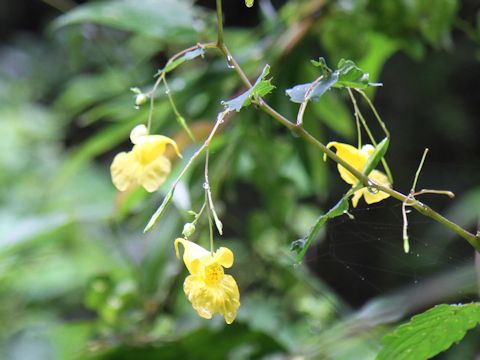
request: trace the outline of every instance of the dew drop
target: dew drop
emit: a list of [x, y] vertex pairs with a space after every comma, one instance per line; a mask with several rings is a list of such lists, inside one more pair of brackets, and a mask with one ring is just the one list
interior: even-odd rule
[[207, 190], [210, 188], [208, 183], [206, 182], [204, 184], [203, 182], [203, 187], [206, 191]]
[[367, 189], [369, 193], [374, 194], [378, 194], [379, 192], [379, 191], [376, 187], [370, 186], [368, 186]]
[[228, 68], [233, 69], [235, 68], [235, 66], [233, 62], [233, 58], [229, 55], [227, 57], [227, 64]]
[[166, 91], [165, 89], [165, 94], [168, 95], [170, 94], [170, 90], [168, 88]]
[[139, 110], [140, 108], [140, 106], [136, 105], [134, 107], [135, 110]]

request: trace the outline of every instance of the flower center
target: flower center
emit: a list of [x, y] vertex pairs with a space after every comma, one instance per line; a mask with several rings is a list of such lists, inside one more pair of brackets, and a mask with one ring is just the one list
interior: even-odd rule
[[213, 263], [207, 266], [206, 266], [204, 270], [205, 282], [209, 284], [216, 284], [223, 278], [224, 274], [224, 272], [222, 266], [216, 263]]
[[143, 165], [147, 165], [156, 159], [162, 152], [162, 148], [155, 143], [148, 141], [143, 142], [143, 143], [135, 145], [133, 150], [138, 161]]

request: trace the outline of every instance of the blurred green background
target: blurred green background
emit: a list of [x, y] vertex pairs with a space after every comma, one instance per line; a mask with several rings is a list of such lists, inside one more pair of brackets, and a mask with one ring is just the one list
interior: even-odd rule
[[[198, 317], [183, 294], [182, 285], [187, 272], [175, 256], [172, 243], [180, 234], [189, 209], [198, 210], [203, 201], [203, 164], [200, 160], [180, 185], [171, 208], [154, 230], [144, 235], [142, 229], [169, 189], [169, 181], [151, 195], [141, 189], [120, 195], [111, 184], [109, 166], [115, 154], [130, 147], [128, 136], [132, 127], [147, 120], [148, 105], [135, 110], [131, 86], [150, 91], [154, 75], [174, 53], [197, 43], [216, 40], [216, 22], [213, 0], [76, 1], [72, 0], [0, 0], [0, 323], [0, 359], [272, 359], [297, 358], [332, 359], [373, 359], [380, 349], [380, 338], [399, 322], [436, 304], [478, 300], [478, 286], [473, 264], [474, 252], [466, 242], [441, 226], [415, 213], [410, 214], [411, 253], [403, 254], [401, 204], [393, 199], [352, 210], [354, 221], [345, 216], [330, 221], [300, 265], [294, 262], [289, 243], [305, 235], [318, 216], [331, 207], [349, 187], [341, 181], [332, 162], [323, 162], [321, 154], [252, 106], [231, 119], [211, 146], [210, 179], [225, 235], [215, 241], [234, 250], [237, 262], [230, 271], [239, 284], [242, 304], [235, 324], [227, 326], [219, 316], [210, 322]], [[360, 0], [259, 0], [248, 10], [242, 0], [225, 0], [226, 42], [251, 79], [255, 79], [265, 64], [271, 64], [275, 91], [265, 99], [288, 118], [295, 119], [298, 105], [289, 102], [284, 90], [319, 76], [309, 60], [324, 56], [333, 67], [342, 58], [350, 58], [384, 86], [370, 93], [392, 135], [388, 158], [398, 190], [408, 192], [424, 148], [431, 149], [419, 180], [419, 188], [449, 189], [457, 195], [455, 200], [430, 196], [425, 201], [474, 233], [480, 220], [480, 126], [478, 106], [480, 102], [480, 7], [476, 0], [410, 0], [388, 1]], [[241, 81], [213, 49], [204, 56], [183, 65], [169, 75], [169, 83], [178, 108], [199, 139], [203, 138], [221, 108], [220, 102], [234, 97], [241, 89]], [[304, 125], [321, 141], [356, 142], [353, 110], [345, 92], [331, 91], [307, 109]], [[163, 89], [159, 88], [153, 122], [155, 131], [176, 139], [183, 148], [184, 159], [175, 163], [172, 180], [200, 144], [190, 144], [176, 120]], [[480, 355], [480, 334], [478, 328], [438, 358], [443, 359], [472, 359]], [[208, 234], [204, 220], [193, 239], [206, 245]], [[361, 104], [367, 118], [375, 129], [373, 115]]]

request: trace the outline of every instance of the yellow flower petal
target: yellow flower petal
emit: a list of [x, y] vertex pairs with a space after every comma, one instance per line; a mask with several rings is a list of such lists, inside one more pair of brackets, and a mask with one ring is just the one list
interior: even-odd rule
[[[374, 192], [370, 191], [365, 187], [364, 196], [365, 202], [368, 204], [379, 202], [389, 197], [390, 195], [381, 191], [374, 189]], [[387, 176], [383, 173], [377, 170], [373, 170], [370, 174], [369, 177], [376, 182], [384, 186], [390, 187], [391, 185]]]
[[184, 249], [183, 260], [190, 274], [194, 275], [199, 273], [200, 259], [205, 258], [211, 257], [210, 252], [205, 249], [197, 244], [182, 238], [177, 238], [174, 243], [177, 258], [181, 257], [180, 256], [178, 248], [179, 243], [183, 245]]
[[145, 188], [148, 192], [152, 192], [157, 190], [161, 184], [163, 184], [169, 174], [171, 170], [171, 164], [169, 160], [164, 156], [159, 156], [157, 159], [144, 166], [142, 170], [138, 175], [137, 182]]
[[363, 189], [360, 189], [355, 192], [354, 193], [352, 199], [351, 199], [353, 207], [356, 208], [358, 204], [358, 202], [364, 193], [365, 188], [361, 188]]
[[[336, 142], [331, 142], [327, 144], [327, 148], [335, 147], [337, 155], [356, 169], [362, 173], [369, 158], [373, 153], [375, 149], [372, 145], [368, 144], [364, 145], [360, 150], [348, 144]], [[389, 195], [383, 192], [374, 190], [372, 191], [365, 187], [358, 190], [353, 194], [352, 201], [353, 208], [357, 206], [360, 199], [363, 196], [367, 204], [375, 203], [389, 197]], [[338, 170], [342, 179], [350, 185], [355, 185], [358, 181], [356, 177], [347, 170], [342, 165], [337, 165]], [[377, 170], [373, 170], [369, 175], [371, 179], [380, 184], [386, 186], [391, 187], [388, 177], [383, 173]], [[324, 154], [324, 161], [326, 157]]]
[[139, 162], [145, 164], [151, 162], [159, 156], [164, 154], [166, 146], [169, 144], [173, 146], [178, 156], [181, 157], [181, 155], [175, 142], [175, 141], [165, 136], [159, 135], [151, 135], [147, 136], [141, 136], [135, 139], [136, 143], [132, 150]]
[[117, 188], [122, 191], [135, 184], [141, 185], [149, 192], [155, 191], [165, 180], [171, 170], [171, 164], [168, 158], [164, 156], [165, 150], [168, 144], [172, 145], [177, 153], [177, 155], [181, 157], [175, 141], [165, 136], [159, 135], [148, 135], [148, 130], [145, 125], [138, 125], [131, 131], [130, 138], [134, 145], [131, 151], [127, 153], [123, 152], [116, 156], [111, 166], [112, 180]]
[[182, 238], [177, 238], [174, 243], [177, 257], [181, 256], [177, 245], [182, 244], [184, 248], [183, 260], [191, 275], [186, 278], [184, 284], [184, 291], [193, 307], [201, 317], [208, 319], [212, 318], [213, 314], [218, 313], [222, 314], [227, 324], [231, 324], [234, 320], [238, 309], [240, 305], [240, 296], [237, 284], [232, 276], [224, 274], [223, 267], [231, 267], [234, 260], [233, 252], [227, 248], [222, 247], [216, 251], [213, 255], [201, 246]]
[[141, 124], [136, 126], [135, 126], [132, 130], [130, 134], [130, 139], [133, 144], [136, 144], [140, 142], [142, 137], [148, 136], [148, 131], [147, 127], [143, 124]]
[[121, 152], [115, 156], [110, 168], [111, 173], [112, 181], [116, 188], [120, 191], [124, 191], [136, 183], [136, 176], [139, 167], [137, 163], [133, 157], [131, 153]]
[[[362, 171], [368, 159], [369, 154], [368, 153], [369, 149], [367, 148], [363, 151], [356, 148], [348, 144], [341, 143], [337, 142], [331, 142], [327, 144], [327, 148], [335, 147], [337, 155], [353, 167], [359, 171]], [[355, 185], [358, 180], [357, 178], [342, 166], [338, 165], [337, 167], [341, 177], [347, 183], [351, 185]]]
[[[390, 195], [384, 192], [376, 190], [375, 187], [369, 190], [366, 186], [364, 188], [357, 190], [354, 194], [352, 198], [352, 204], [354, 208], [357, 206], [359, 199], [363, 196], [367, 204], [371, 204], [374, 203], [379, 202], [389, 197]], [[373, 170], [368, 177], [376, 182], [384, 186], [391, 187], [388, 177], [383, 173], [377, 170]]]
[[223, 247], [221, 247], [215, 252], [214, 257], [214, 261], [218, 263], [222, 266], [226, 268], [230, 268], [233, 264], [234, 260], [234, 256], [232, 251], [230, 249]]
[[231, 324], [235, 319], [240, 303], [240, 296], [237, 284], [232, 276], [225, 274], [218, 284], [214, 286], [207, 284], [202, 277], [195, 275], [189, 275], [184, 282], [184, 291], [193, 307], [201, 317], [208, 319], [212, 318], [213, 314], [218, 313], [222, 314], [227, 324]]

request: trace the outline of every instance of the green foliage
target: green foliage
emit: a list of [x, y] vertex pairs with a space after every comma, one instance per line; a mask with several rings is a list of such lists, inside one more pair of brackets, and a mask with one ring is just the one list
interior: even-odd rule
[[152, 229], [165, 213], [172, 199], [175, 190], [173, 187], [167, 194], [163, 200], [161, 204], [151, 217], [144, 229], [144, 233]]
[[221, 101], [225, 108], [231, 111], [240, 111], [244, 107], [251, 105], [252, 100], [256, 100], [270, 93], [275, 87], [271, 83], [271, 78], [267, 80], [266, 78], [270, 71], [270, 66], [266, 65], [263, 70], [261, 74], [251, 88], [242, 94], [235, 98], [227, 101]]
[[136, 0], [114, 0], [100, 2], [90, 3], [80, 6], [60, 17], [53, 24], [53, 29], [57, 29], [65, 26], [89, 22], [108, 26], [137, 33], [145, 36], [149, 36], [164, 39], [175, 38], [179, 40], [191, 37], [196, 34], [203, 25], [196, 17], [196, 12], [190, 0], [163, 0], [161, 6], [154, 0], [149, 0], [143, 1], [141, 7]]
[[333, 87], [334, 88], [351, 88], [364, 89], [370, 86], [380, 86], [381, 84], [369, 82], [369, 75], [356, 66], [354, 62], [350, 60], [341, 59], [336, 70], [332, 70], [327, 66], [324, 58], [320, 58], [319, 61], [312, 61], [312, 64], [320, 70], [320, 76], [318, 80], [314, 82], [305, 84], [297, 85], [290, 89], [286, 90], [286, 94], [289, 96], [291, 101], [296, 103], [300, 103], [310, 99], [318, 101], [320, 97]]
[[[392, 160], [416, 164], [415, 146], [448, 146], [433, 130], [439, 121], [428, 116], [434, 106], [418, 99], [420, 107], [429, 111], [421, 117], [435, 138], [420, 139], [406, 128], [417, 128], [418, 108], [413, 109], [404, 82], [416, 85], [412, 92], [434, 93], [441, 88], [451, 91], [463, 72], [447, 74], [442, 67], [453, 67], [470, 55], [460, 44], [455, 56], [430, 50], [430, 57], [439, 63], [410, 63], [408, 58], [388, 60], [400, 50], [420, 60], [426, 46], [447, 48], [451, 41], [449, 33], [459, 7], [456, 1], [351, 1], [334, 2], [291, 0], [273, 10], [263, 6], [247, 10], [252, 26], [235, 16], [232, 2], [223, 1], [225, 12], [225, 42], [249, 78], [256, 79], [253, 88], [236, 97], [244, 86], [226, 60], [216, 50], [200, 47], [168, 62], [173, 55], [200, 42], [215, 42], [215, 13], [190, 0], [88, 1], [56, 18], [47, 36], [15, 33], [0, 47], [0, 262], [0, 320], [7, 325], [0, 328], [0, 359], [96, 359], [168, 358], [252, 359], [303, 356], [307, 358], [373, 359], [386, 327], [416, 307], [413, 296], [398, 303], [387, 295], [399, 285], [411, 285], [411, 267], [416, 279], [426, 279], [437, 272], [456, 272], [439, 253], [458, 254], [441, 246], [457, 246], [443, 230], [422, 222], [427, 236], [412, 239], [412, 248], [422, 256], [402, 256], [400, 264], [384, 264], [402, 253], [398, 245], [400, 221], [396, 218], [379, 241], [372, 242], [382, 214], [397, 212], [398, 207], [349, 209], [346, 197], [322, 216], [323, 210], [336, 202], [346, 187], [316, 149], [281, 128], [251, 105], [267, 95], [269, 104], [292, 120], [298, 107], [286, 100], [283, 90], [294, 84], [304, 84], [292, 94], [300, 104], [315, 79], [323, 75], [310, 98], [322, 100], [306, 108], [305, 126], [318, 140], [329, 141], [339, 136], [352, 143], [356, 129], [347, 92], [329, 89], [351, 87], [375, 91], [370, 83], [385, 79], [381, 105], [387, 121], [405, 129], [388, 150]], [[242, 306], [234, 324], [228, 327], [218, 318], [208, 321], [198, 318], [181, 289], [187, 273], [174, 255], [172, 240], [181, 235], [189, 209], [198, 210], [204, 199], [203, 161], [194, 164], [171, 193], [170, 185], [199, 146], [189, 141], [177, 122], [162, 82], [152, 97], [155, 102], [151, 132], [171, 136], [180, 146], [184, 160], [172, 159], [172, 174], [156, 194], [139, 189], [119, 194], [112, 186], [108, 167], [116, 153], [131, 149], [128, 133], [137, 124], [148, 122], [149, 100], [136, 110], [136, 95], [128, 91], [133, 87], [150, 96], [155, 72], [162, 66], [179, 111], [198, 141], [203, 141], [223, 103], [232, 112], [210, 145], [210, 178], [213, 202], [224, 234], [215, 239], [217, 246], [227, 246], [235, 252], [235, 266], [228, 270], [239, 282]], [[344, 270], [352, 260], [332, 257], [337, 241], [342, 239], [342, 223], [352, 224], [345, 213], [372, 215], [359, 223], [359, 236], [348, 240], [348, 248], [362, 241], [359, 264], [348, 271], [359, 278], [365, 268], [379, 269], [379, 280], [355, 281], [338, 271], [333, 282], [327, 280], [332, 262]], [[477, 223], [479, 190], [475, 184], [445, 213], [464, 227], [473, 227]], [[466, 189], [470, 179], [475, 179], [475, 167], [456, 159], [454, 185]], [[190, 239], [205, 246], [208, 242], [208, 224], [203, 217], [196, 224]], [[472, 139], [454, 137], [448, 148], [456, 148], [466, 157], [476, 148]], [[356, 293], [368, 293], [371, 304], [384, 298], [385, 307], [356, 309]], [[443, 320], [474, 318], [473, 305], [466, 305], [471, 310], [444, 311]], [[447, 294], [458, 302], [473, 294], [473, 274], [465, 287]], [[437, 87], [418, 80], [418, 70], [427, 74], [429, 79], [450, 79]], [[299, 265], [311, 243], [318, 240], [318, 255]], [[383, 157], [389, 143], [387, 138], [377, 147], [371, 168]], [[459, 125], [458, 112], [451, 112], [443, 127]], [[462, 99], [449, 95], [451, 102], [469, 116]], [[338, 65], [331, 70], [322, 58], [314, 66], [307, 60], [321, 56]], [[478, 350], [477, 338], [464, 339], [471, 354]], [[57, 13], [39, 14], [36, 23], [45, 23]], [[396, 72], [401, 62], [408, 64], [408, 72]], [[459, 336], [467, 328], [449, 324]], [[295, 266], [287, 246], [292, 243]], [[427, 165], [421, 179], [429, 179]], [[460, 353], [452, 346], [451, 359]], [[370, 290], [379, 287], [382, 298]], [[356, 291], [341, 291], [342, 284]], [[438, 179], [438, 166], [430, 177]], [[275, 75], [275, 92], [269, 72]]]
[[166, 65], [164, 69], [160, 70], [158, 74], [156, 75], [158, 76], [162, 73], [167, 73], [174, 70], [176, 68], [182, 64], [187, 61], [192, 60], [200, 56], [203, 57], [205, 53], [204, 49], [201, 46], [200, 48], [186, 52], [185, 54], [171, 62], [170, 62]]
[[376, 360], [399, 359], [410, 360], [423, 359], [428, 359], [446, 350], [454, 343], [459, 341], [465, 336], [466, 332], [476, 326], [480, 321], [480, 303], [473, 303], [462, 305], [448, 305], [446, 304], [438, 305], [422, 314], [414, 316], [410, 322], [400, 326], [391, 333], [386, 335], [382, 340], [384, 347], [378, 355]]

